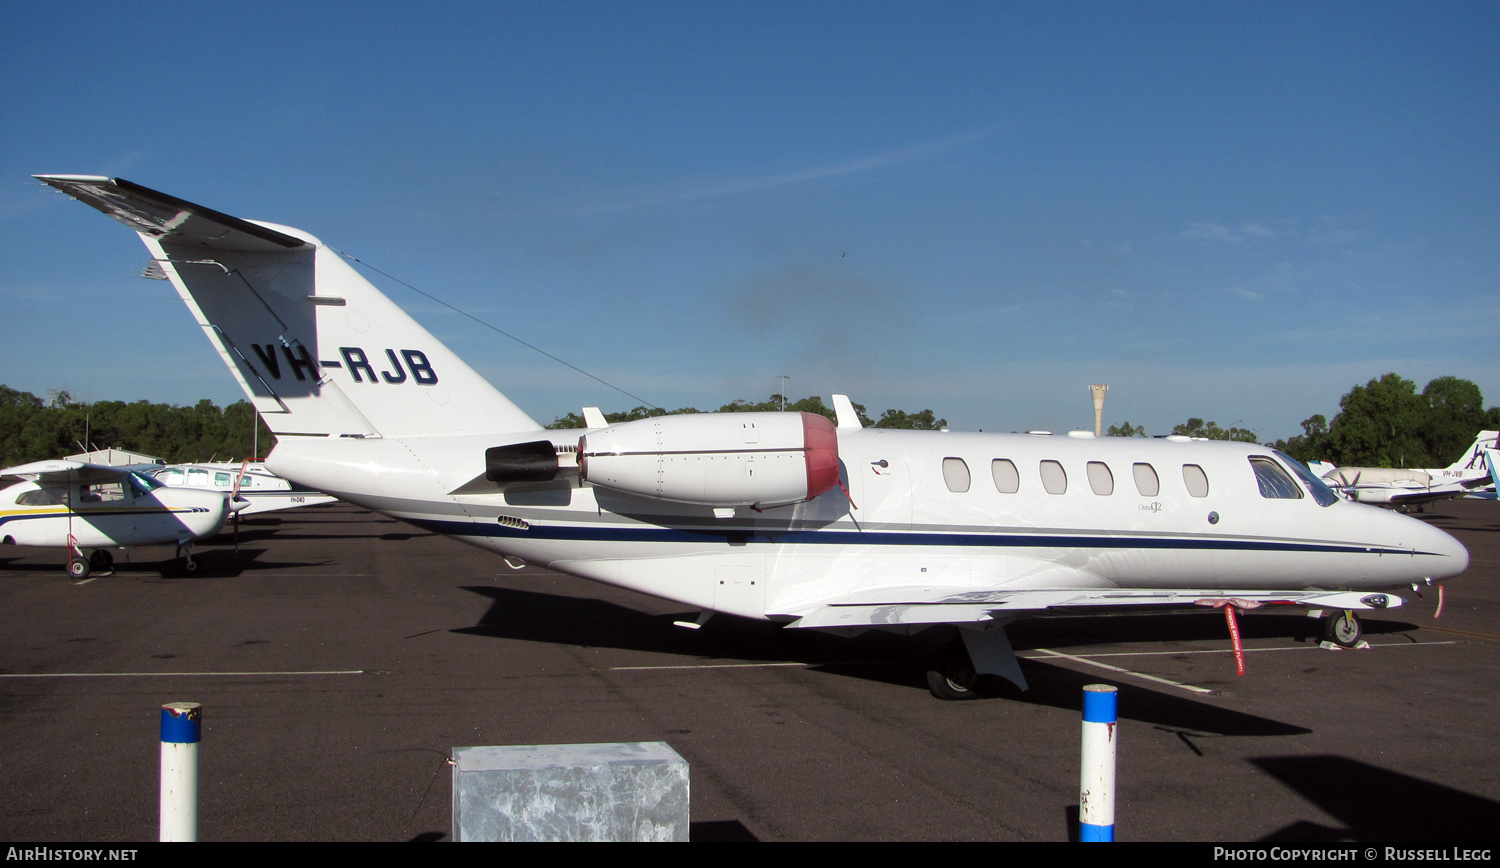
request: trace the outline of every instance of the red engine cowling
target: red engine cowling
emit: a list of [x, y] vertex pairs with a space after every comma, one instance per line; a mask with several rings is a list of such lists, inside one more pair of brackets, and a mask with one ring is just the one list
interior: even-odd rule
[[771, 507], [810, 500], [837, 485], [839, 474], [836, 429], [831, 421], [815, 413], [696, 413], [648, 418], [615, 425], [589, 433], [579, 440], [579, 465], [582, 478], [595, 486], [669, 501], [723, 507], [742, 506]]

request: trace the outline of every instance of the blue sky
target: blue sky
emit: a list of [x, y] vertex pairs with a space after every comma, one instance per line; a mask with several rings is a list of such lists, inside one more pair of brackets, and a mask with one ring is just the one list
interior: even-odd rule
[[[90, 399], [233, 402], [239, 391], [168, 286], [136, 277], [148, 257], [133, 233], [29, 178], [43, 172], [115, 175], [241, 217], [291, 224], [659, 406], [712, 408], [735, 398], [764, 399], [787, 373], [790, 396], [844, 392], [873, 410], [931, 408], [961, 430], [1091, 428], [1088, 383], [1110, 383], [1106, 421], [1130, 420], [1160, 434], [1193, 415], [1283, 438], [1314, 412], [1332, 417], [1349, 387], [1394, 370], [1421, 386], [1437, 375], [1466, 377], [1500, 404], [1500, 3], [749, 3], [245, 4], [63, 3], [0, 6], [0, 299], [1, 383], [40, 394], [59, 388]], [[587, 404], [622, 410], [637, 403], [377, 276], [378, 285], [541, 422]]]

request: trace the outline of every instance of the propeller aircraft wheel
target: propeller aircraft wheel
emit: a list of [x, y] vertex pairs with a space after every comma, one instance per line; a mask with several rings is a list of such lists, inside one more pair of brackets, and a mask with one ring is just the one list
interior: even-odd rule
[[80, 558], [70, 559], [68, 566], [69, 575], [75, 580], [83, 580], [90, 574], [90, 566], [88, 561]]
[[1359, 643], [1363, 632], [1362, 624], [1353, 611], [1345, 610], [1329, 616], [1325, 619], [1324, 636], [1326, 640], [1342, 647], [1353, 648]]
[[971, 659], [962, 643], [954, 643], [945, 647], [935, 654], [927, 669], [926, 676], [930, 692], [939, 699], [951, 701], [972, 699], [977, 698], [981, 676], [977, 673]]
[[199, 569], [197, 562], [191, 558], [187, 558], [183, 565], [185, 570], [189, 573], [194, 573]]
[[90, 565], [94, 570], [105, 571], [111, 568], [113, 561], [112, 554], [106, 550], [101, 550], [94, 551], [89, 559]]

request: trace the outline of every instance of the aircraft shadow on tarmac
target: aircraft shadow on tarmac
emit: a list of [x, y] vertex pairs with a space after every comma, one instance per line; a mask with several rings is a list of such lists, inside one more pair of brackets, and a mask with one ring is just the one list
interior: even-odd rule
[[[454, 633], [547, 643], [644, 651], [698, 659], [804, 663], [817, 672], [908, 687], [927, 694], [924, 661], [931, 649], [952, 635], [942, 628], [909, 637], [874, 631], [850, 639], [804, 631], [787, 630], [775, 624], [725, 616], [718, 616], [696, 632], [672, 626], [672, 620], [691, 620], [689, 615], [651, 615], [606, 601], [495, 587], [465, 586], [465, 590], [490, 598], [493, 602], [476, 626], [454, 629]], [[1123, 683], [1118, 697], [1121, 718], [1152, 724], [1176, 735], [1195, 753], [1198, 739], [1228, 736], [1284, 736], [1310, 733], [1309, 729]], [[994, 698], [1067, 710], [1080, 710], [1083, 685], [1106, 680], [1098, 675], [1084, 675], [1047, 662], [1022, 661], [1031, 689], [1024, 692], [999, 682], [989, 691]]]
[[[232, 548], [217, 548], [196, 551], [193, 556], [199, 568], [192, 572], [187, 571], [181, 559], [174, 556], [170, 548], [162, 547], [164, 557], [159, 560], [117, 560], [110, 571], [91, 574], [95, 580], [114, 576], [136, 578], [153, 578], [152, 573], [164, 579], [185, 580], [231, 578], [260, 571], [287, 569], [305, 569], [330, 565], [333, 561], [325, 560], [304, 562], [263, 560], [266, 549], [241, 547], [237, 554]], [[0, 559], [0, 569], [24, 573], [54, 573], [61, 579], [68, 578], [61, 561], [20, 558]], [[52, 555], [61, 555], [61, 550], [40, 550]]]
[[1339, 828], [1305, 820], [1288, 825], [1261, 840], [1270, 842], [1391, 841], [1493, 841], [1496, 833], [1496, 818], [1500, 816], [1500, 802], [1345, 757], [1330, 755], [1251, 758], [1251, 762], [1294, 790], [1307, 801], [1345, 825]]
[[[1219, 610], [1205, 609], [1173, 614], [1112, 614], [1106, 617], [1059, 616], [1021, 619], [1006, 626], [1015, 649], [1060, 648], [1109, 644], [1154, 644], [1160, 646], [1152, 650], [1170, 650], [1170, 642], [1212, 642], [1227, 650], [1231, 647], [1226, 619]], [[1297, 642], [1317, 644], [1322, 638], [1323, 621], [1303, 614], [1250, 611], [1240, 613], [1237, 619], [1242, 639], [1249, 642], [1260, 639], [1291, 639]], [[1373, 617], [1368, 612], [1361, 618], [1366, 638], [1407, 633], [1420, 628], [1416, 624]]]

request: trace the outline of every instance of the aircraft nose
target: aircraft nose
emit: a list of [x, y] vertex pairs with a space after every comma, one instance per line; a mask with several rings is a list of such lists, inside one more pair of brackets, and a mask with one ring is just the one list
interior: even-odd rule
[[1427, 570], [1424, 577], [1436, 581], [1456, 576], [1464, 572], [1468, 567], [1470, 558], [1466, 547], [1451, 535], [1440, 529], [1419, 521], [1423, 531], [1416, 541], [1415, 549], [1417, 557], [1427, 561]]

